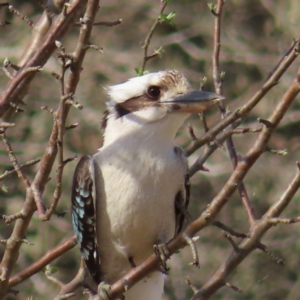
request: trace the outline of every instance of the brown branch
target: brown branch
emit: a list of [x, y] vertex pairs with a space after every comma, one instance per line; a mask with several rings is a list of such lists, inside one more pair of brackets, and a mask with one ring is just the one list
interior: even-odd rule
[[[221, 44], [221, 21], [223, 5], [225, 4], [225, 0], [218, 0], [217, 5], [215, 17], [214, 43], [213, 60], [213, 75], [215, 90], [217, 94], [222, 94], [222, 85], [223, 81], [220, 70], [219, 63], [219, 59]], [[243, 181], [241, 181], [239, 185], [238, 190], [247, 213], [250, 225], [253, 223], [256, 218], [254, 210], [251, 204]], [[236, 167], [238, 161], [238, 158], [234, 143], [231, 135], [227, 137], [226, 142], [227, 150], [232, 162], [233, 168], [237, 168]], [[223, 119], [226, 115], [226, 109], [223, 101], [219, 103], [219, 108]], [[230, 128], [231, 127], [233, 129], [231, 124]]]
[[240, 252], [240, 249], [233, 239], [231, 235], [224, 231], [223, 230], [223, 235], [229, 242], [232, 246], [235, 252]]
[[[236, 168], [227, 182], [224, 187], [214, 199], [207, 210], [203, 213], [201, 217], [188, 227], [187, 231], [193, 231], [205, 227], [209, 219], [213, 218], [228, 200], [228, 199], [236, 189], [238, 184], [245, 176], [252, 166], [264, 151], [264, 147], [268, 142], [272, 134], [289, 107], [299, 92], [299, 78], [299, 73], [276, 107], [269, 120], [272, 126], [263, 128], [252, 148], [248, 152], [241, 162], [239, 161]], [[250, 238], [244, 240], [239, 246], [240, 252], [232, 252], [229, 257], [217, 271], [198, 292], [191, 300], [209, 299], [212, 294], [221, 287], [224, 286], [228, 277], [232, 272], [243, 260], [249, 253], [256, 249], [259, 241], [265, 233], [272, 225], [268, 223], [268, 218], [274, 217], [278, 217], [279, 215], [288, 204], [300, 186], [300, 173], [298, 168], [297, 173], [286, 191], [279, 200], [266, 213], [261, 220], [257, 220], [251, 225]]]
[[69, 283], [65, 284], [60, 284], [61, 289], [59, 293], [54, 299], [55, 300], [66, 299], [70, 297], [71, 296], [75, 295], [74, 291], [79, 288], [78, 287], [82, 286], [85, 281], [85, 280], [89, 275], [88, 271], [85, 265], [83, 258], [81, 258], [80, 267], [76, 275]]
[[212, 225], [217, 227], [221, 229], [226, 232], [227, 232], [231, 235], [235, 236], [239, 238], [245, 238], [249, 237], [248, 235], [241, 233], [240, 233], [236, 231], [224, 224], [218, 221], [214, 221], [213, 220]]
[[10, 63], [8, 59], [6, 58], [3, 63], [3, 67], [0, 68], [2, 71], [3, 69], [3, 71], [7, 77], [7, 78], [12, 79], [13, 79], [13, 75], [11, 73], [8, 69], [9, 63]]
[[23, 21], [31, 27], [33, 28], [34, 26], [35, 25], [33, 21], [29, 19], [26, 15], [23, 14], [12, 6], [13, 5], [9, 5], [9, 7], [8, 7], [10, 12], [11, 12], [22, 19]]
[[[122, 19], [118, 19], [117, 21], [110, 21], [112, 22], [105, 21], [95, 22], [94, 21], [93, 26], [100, 26], [111, 27], [119, 25], [122, 23]], [[76, 26], [80, 26], [81, 24], [80, 22], [76, 22], [75, 24]]]
[[56, 48], [55, 43], [56, 40], [60, 40], [72, 25], [79, 12], [83, 9], [87, 1], [75, 0], [69, 8], [67, 15], [60, 15], [56, 20], [52, 27], [52, 20], [45, 11], [44, 13], [32, 31], [32, 38], [18, 64], [20, 69], [14, 76], [13, 80], [10, 81], [0, 97], [0, 117], [5, 121], [9, 121], [15, 112], [10, 108], [10, 103], [14, 103], [19, 104], [26, 94], [29, 85], [35, 76], [35, 72], [26, 73], [26, 69], [37, 66], [42, 66], [45, 64]]
[[262, 128], [263, 127], [258, 127], [260, 128], [237, 128], [232, 130], [232, 134], [238, 134], [253, 133], [257, 133], [261, 132]]
[[6, 131], [2, 131], [1, 133], [0, 131], [0, 136], [6, 148], [6, 150], [13, 166], [15, 171], [20, 179], [21, 179], [23, 184], [26, 189], [29, 189], [31, 184], [30, 183], [29, 179], [26, 177], [18, 163], [18, 161], [14, 153], [13, 152], [12, 148], [6, 137], [5, 132]]
[[188, 277], [186, 280], [187, 285], [190, 287], [194, 294], [195, 293], [196, 293], [198, 289], [193, 285], [189, 279]]
[[285, 265], [285, 261], [277, 256], [267, 248], [267, 246], [259, 242], [260, 243], [258, 243], [256, 248], [262, 251], [268, 255], [276, 264]]
[[195, 142], [191, 142], [191, 143], [186, 149], [187, 155], [190, 155], [198, 149], [207, 143], [213, 140], [217, 134], [221, 132], [222, 130], [235, 121], [241, 118], [245, 118], [254, 107], [260, 102], [263, 97], [271, 88], [277, 84], [280, 78], [285, 72], [292, 63], [298, 56], [298, 54], [300, 49], [299, 38], [293, 46], [293, 50], [289, 52], [288, 56], [285, 56], [285, 59], [281, 61], [278, 67], [268, 79], [249, 101], [241, 107], [237, 109], [232, 113], [228, 115], [205, 134]]
[[[152, 26], [143, 44], [144, 56], [142, 65], [141, 72], [144, 72], [145, 70], [146, 64], [149, 59], [151, 58], [153, 58], [148, 56], [148, 48], [150, 44], [151, 39], [157, 26], [160, 22], [160, 20], [159, 16], [158, 16]], [[167, 1], [163, 0], [161, 2], [160, 15], [163, 13], [168, 3]], [[155, 56], [157, 56], [156, 54]]]
[[[1, 274], [0, 289], [0, 299], [2, 300], [7, 293], [8, 285], [8, 281], [13, 267], [19, 255], [20, 244], [18, 240], [26, 235], [27, 229], [33, 214], [36, 208], [34, 195], [42, 195], [55, 159], [57, 151], [57, 145], [58, 129], [55, 123], [44, 155], [39, 165], [39, 169], [32, 183], [31, 188], [27, 190], [26, 198], [22, 209], [24, 217], [16, 221], [11, 237], [8, 239], [5, 251], [0, 267]], [[86, 5], [87, 1], [79, 0], [74, 0], [67, 10], [66, 16], [60, 15], [51, 29], [45, 36], [40, 45], [38, 44], [34, 51], [29, 51], [30, 55], [23, 59], [22, 67], [29, 67], [44, 64], [56, 48], [55, 41], [60, 39], [74, 22], [74, 20]], [[76, 87], [79, 80], [83, 61], [86, 51], [83, 46], [88, 43], [92, 27], [99, 5], [99, 1], [95, 0], [89, 0], [84, 19], [86, 24], [81, 27], [78, 43], [76, 46], [74, 53], [75, 60], [70, 67], [70, 74], [66, 83], [65, 94], [75, 93]], [[0, 115], [3, 116], [8, 113], [7, 106], [12, 101], [14, 96], [21, 92], [20, 99], [22, 99], [23, 93], [33, 78], [29, 73], [26, 78], [22, 78], [22, 71], [15, 74], [14, 81], [10, 82], [2, 95], [0, 103]], [[70, 107], [67, 107], [63, 116], [64, 124]], [[45, 21], [44, 14], [41, 19]]]
[[[229, 129], [223, 130], [223, 132], [219, 134], [218, 138], [214, 139], [214, 143], [209, 143], [204, 149], [203, 153], [189, 169], [189, 174], [191, 178], [197, 171], [202, 170], [202, 169], [205, 162], [219, 147], [219, 145], [222, 145], [227, 138], [231, 135], [234, 134], [235, 129], [231, 129], [237, 127], [240, 123], [240, 121], [236, 121], [236, 122], [232, 124], [231, 128]], [[194, 140], [195, 143], [198, 140]]]
[[24, 215], [22, 211], [17, 213], [16, 213], [12, 215], [3, 215], [1, 216], [3, 220], [4, 220], [6, 224], [10, 224], [12, 222], [16, 220], [24, 217]]
[[208, 132], [209, 130], [206, 119], [205, 112], [202, 112], [198, 114], [202, 122], [203, 127], [204, 131], [204, 132]]
[[12, 277], [9, 281], [8, 286], [12, 287], [22, 282], [33, 275], [43, 270], [46, 266], [59, 257], [77, 245], [77, 244], [75, 236], [72, 236], [62, 242], [54, 248], [47, 251], [41, 258], [37, 260], [32, 264], [21, 271]]
[[[46, 12], [47, 13], [49, 18], [53, 19], [56, 15], [54, 7], [50, 7], [46, 4], [45, 4], [43, 0], [35, 0]], [[60, 9], [57, 9], [57, 13], [61, 12], [60, 11]], [[61, 6], [61, 5], [62, 4], [58, 5]]]
[[242, 290], [238, 288], [238, 287], [228, 282], [224, 285], [226, 286], [233, 290], [233, 291], [237, 292], [242, 293]]
[[276, 226], [278, 224], [292, 224], [300, 222], [300, 217], [296, 217], [294, 218], [289, 219], [285, 218], [271, 218], [268, 220], [269, 224], [274, 225], [272, 226]]
[[122, 19], [118, 19], [117, 21], [107, 22], [104, 21], [100, 22], [94, 22], [93, 26], [97, 26], [98, 25], [102, 26], [111, 27], [118, 25], [122, 23]]
[[[214, 34], [214, 39], [213, 60], [213, 77], [214, 85], [216, 93], [221, 95], [222, 93], [222, 84], [223, 82], [220, 75], [219, 59], [221, 46], [221, 19], [223, 6], [226, 2], [223, 0], [218, 0], [217, 4], [215, 21]], [[221, 102], [222, 113], [225, 114], [224, 105], [223, 106]]]
[[[62, 61], [60, 80], [61, 100], [58, 110], [54, 113], [55, 119], [54, 126], [57, 127], [58, 134], [56, 143], [58, 160], [58, 167], [56, 171], [56, 186], [53, 197], [53, 200], [50, 207], [46, 213], [40, 213], [40, 220], [49, 220], [58, 203], [61, 196], [62, 184], [62, 178], [64, 166], [63, 149], [63, 138], [65, 130], [65, 123], [66, 117], [62, 118], [65, 114], [65, 110], [66, 102], [69, 98], [73, 96], [73, 94], [64, 95], [64, 91], [65, 87], [64, 85], [65, 79], [65, 73], [68, 67], [66, 65], [66, 57], [63, 55], [60, 57]], [[61, 43], [57, 42], [56, 41], [56, 45], [61, 51], [64, 55], [65, 50]]]
[[[40, 159], [33, 159], [35, 160], [31, 160], [25, 163], [18, 166], [19, 169], [21, 169], [25, 167], [34, 165], [40, 162]], [[0, 181], [4, 180], [7, 177], [15, 173], [16, 171], [15, 169], [10, 171], [5, 171], [4, 174], [0, 175]]]
[[0, 27], [4, 27], [11, 24], [11, 22], [7, 21], [1, 21], [0, 19]]

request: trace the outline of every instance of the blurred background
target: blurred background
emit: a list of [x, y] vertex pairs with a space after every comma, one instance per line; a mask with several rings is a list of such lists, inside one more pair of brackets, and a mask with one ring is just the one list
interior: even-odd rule
[[[134, 68], [141, 68], [143, 57], [142, 44], [160, 10], [160, 1], [132, 0], [125, 1], [103, 0], [96, 21], [115, 21], [122, 18], [122, 24], [115, 27], [95, 27], [90, 42], [104, 48], [104, 53], [92, 50], [88, 51], [75, 99], [85, 107], [81, 112], [72, 108], [66, 125], [78, 122], [78, 127], [65, 134], [65, 157], [95, 153], [102, 143], [102, 135], [100, 126], [106, 99], [105, 87], [122, 82], [135, 75]], [[224, 93], [228, 109], [233, 110], [245, 103], [259, 88], [270, 72], [298, 35], [300, 8], [297, 0], [283, 1], [258, 0], [248, 1], [231, 0], [226, 2], [223, 11], [221, 41], [220, 69], [225, 72]], [[165, 13], [175, 12], [174, 26], [164, 23], [159, 25], [153, 36], [149, 49], [149, 54], [163, 46], [163, 56], [150, 61], [145, 68], [149, 71], [177, 69], [184, 73], [194, 88], [198, 88], [202, 77], [207, 76], [206, 90], [213, 90], [212, 72], [212, 59], [214, 18], [207, 6], [207, 2], [200, 0], [173, 0], [166, 8]], [[224, 286], [211, 299], [253, 300], [252, 299], [292, 300], [300, 298], [300, 248], [299, 225], [291, 225], [282, 225], [271, 228], [262, 241], [277, 255], [285, 260], [286, 266], [277, 265], [264, 253], [255, 250], [232, 274], [230, 281], [244, 292], [238, 293]], [[265, 153], [247, 175], [245, 184], [258, 218], [278, 199], [287, 187], [296, 170], [295, 161], [299, 159], [300, 141], [299, 134], [300, 108], [299, 97], [287, 114], [271, 139], [269, 146], [275, 149], [288, 149], [286, 157]], [[59, 84], [51, 75], [52, 71], [59, 72], [59, 65], [55, 59], [51, 58], [42, 72], [37, 75], [25, 99], [26, 111], [15, 116], [16, 127], [8, 130], [7, 136], [20, 163], [43, 156], [54, 118], [40, 107], [45, 105], [56, 110], [60, 100]], [[196, 287], [203, 285], [214, 273], [233, 249], [216, 227], [209, 227], [201, 231], [197, 246], [200, 258], [200, 270], [188, 265], [192, 258], [188, 247], [172, 257], [170, 264], [171, 270], [167, 279], [165, 300], [190, 299], [192, 292], [185, 282], [187, 276]], [[67, 212], [64, 218], [53, 216], [50, 222], [40, 222], [35, 214], [30, 225], [27, 238], [35, 246], [23, 245], [14, 273], [25, 268], [72, 233], [70, 213], [70, 199], [71, 179], [76, 163], [72, 162], [65, 167], [63, 182], [63, 194], [58, 207], [59, 212]], [[226, 150], [218, 149], [205, 164], [210, 172], [200, 172], [192, 177], [192, 197], [189, 210], [193, 217], [197, 217], [223, 186], [232, 172], [231, 163]], [[0, 12], [0, 20], [10, 20], [12, 24], [0, 29], [0, 62], [7, 57], [15, 63], [19, 60], [30, 38], [31, 30], [23, 21], [2, 8]], [[257, 118], [267, 118], [297, 72], [299, 61], [295, 61], [280, 81], [246, 119], [243, 126], [258, 127]], [[6, 299], [52, 299], [60, 290], [40, 272], [16, 287], [20, 292], [18, 297], [10, 296]], [[0, 214], [12, 214], [19, 211], [25, 198], [25, 190], [15, 174], [4, 181], [7, 192], [0, 191]], [[247, 233], [249, 226], [247, 217], [239, 197], [236, 193], [216, 219], [238, 231]], [[59, 271], [54, 275], [66, 282], [72, 279], [77, 271], [80, 257], [79, 249], [75, 248], [52, 263]], [[16, 8], [36, 22], [43, 11], [35, 1], [10, 1]], [[234, 135], [234, 140], [238, 153], [243, 156], [252, 145], [258, 134]], [[78, 28], [74, 27], [62, 42], [67, 52], [72, 52], [77, 42]], [[295, 217], [300, 215], [299, 192], [284, 213], [283, 217]], [[9, 158], [0, 142], [0, 173], [12, 169]], [[184, 148], [190, 141], [186, 124], [178, 134], [176, 143]], [[55, 186], [55, 168], [44, 196], [45, 203], [50, 204]], [[9, 238], [14, 224], [8, 226], [0, 219], [0, 239]], [[204, 133], [198, 116], [194, 116], [187, 121], [192, 124], [197, 137]], [[220, 117], [216, 108], [208, 112], [208, 123], [211, 127]], [[0, 72], [0, 89], [4, 88], [9, 80]], [[28, 167], [25, 172], [31, 180], [37, 167]], [[189, 158], [191, 165], [201, 153], [201, 149]], [[5, 248], [0, 245], [0, 258]]]

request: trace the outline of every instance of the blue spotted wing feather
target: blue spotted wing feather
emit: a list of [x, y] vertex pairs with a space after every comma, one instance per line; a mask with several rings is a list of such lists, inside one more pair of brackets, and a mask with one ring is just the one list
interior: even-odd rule
[[98, 285], [101, 281], [101, 275], [96, 236], [95, 201], [96, 194], [95, 187], [95, 176], [94, 163], [92, 157], [88, 156], [83, 156], [80, 160], [75, 170], [73, 178], [73, 183], [71, 200], [72, 204], [72, 222], [78, 244], [82, 255], [85, 261], [87, 267], [91, 275]]

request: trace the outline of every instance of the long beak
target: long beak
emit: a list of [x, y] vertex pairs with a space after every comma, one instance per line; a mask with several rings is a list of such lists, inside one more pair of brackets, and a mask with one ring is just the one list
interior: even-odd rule
[[161, 102], [168, 107], [170, 111], [178, 111], [190, 113], [198, 113], [203, 111], [214, 105], [220, 101], [225, 99], [225, 97], [211, 92], [201, 91], [192, 91], [187, 94], [175, 96], [171, 101]]

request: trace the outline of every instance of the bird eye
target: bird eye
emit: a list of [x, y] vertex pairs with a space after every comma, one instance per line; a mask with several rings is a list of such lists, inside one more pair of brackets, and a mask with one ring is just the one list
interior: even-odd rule
[[148, 89], [147, 93], [149, 97], [153, 99], [157, 99], [160, 95], [161, 90], [160, 89], [158, 86], [150, 86]]

